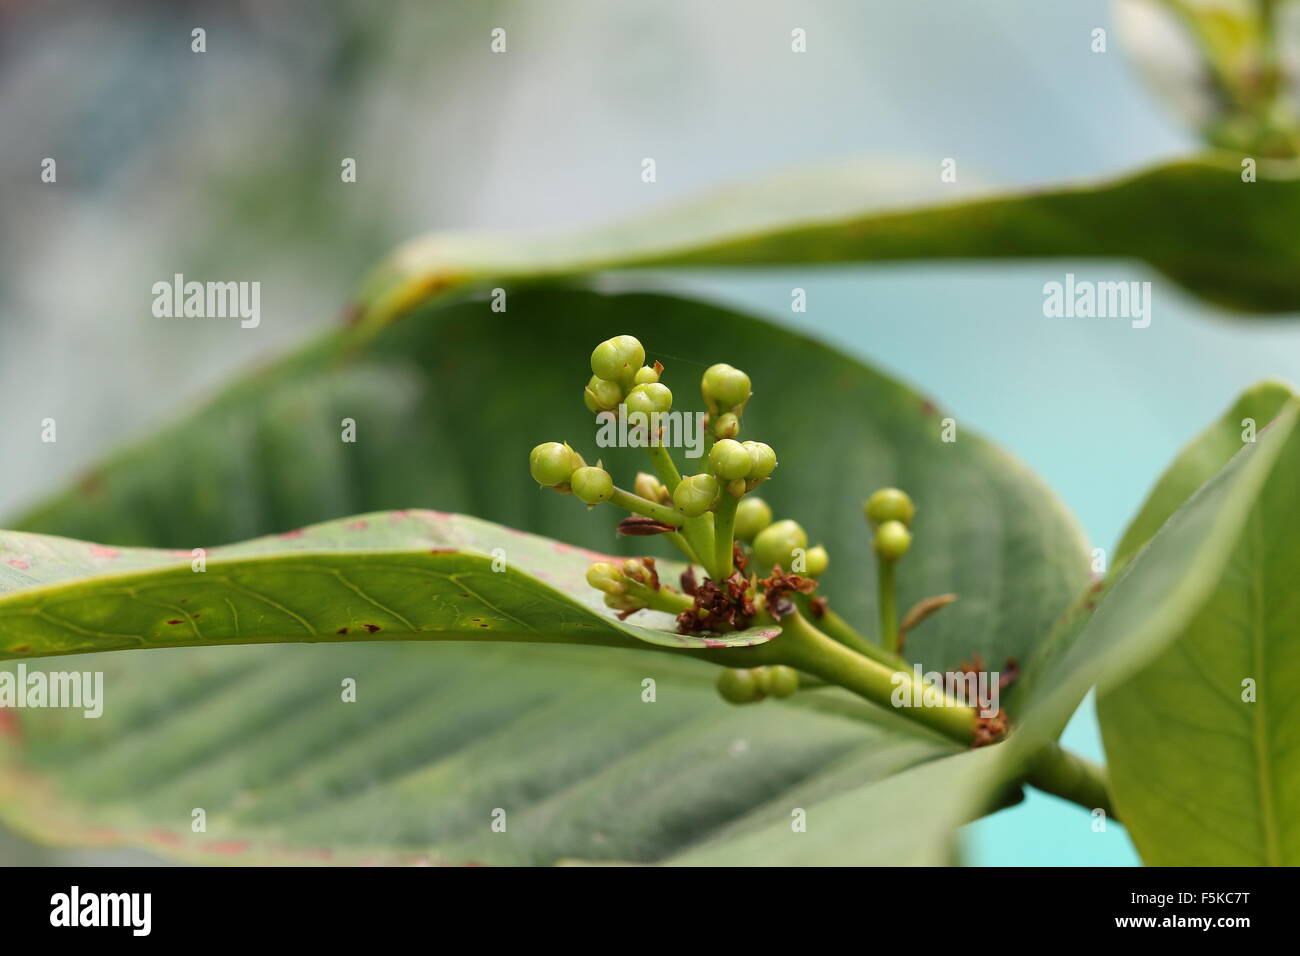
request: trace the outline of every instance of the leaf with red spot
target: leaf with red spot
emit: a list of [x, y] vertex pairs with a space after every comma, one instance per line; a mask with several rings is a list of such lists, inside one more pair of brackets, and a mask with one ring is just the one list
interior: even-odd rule
[[344, 640], [493, 640], [690, 648], [748, 646], [772, 639], [780, 628], [757, 628], [704, 638], [677, 633], [671, 615], [642, 610], [625, 622], [602, 604], [602, 596], [584, 581], [591, 561], [615, 558], [530, 535], [521, 535], [477, 519], [428, 511], [406, 510], [359, 519], [345, 519], [207, 551], [202, 569], [173, 550], [116, 548], [21, 532], [0, 532], [0, 659], [168, 646]]

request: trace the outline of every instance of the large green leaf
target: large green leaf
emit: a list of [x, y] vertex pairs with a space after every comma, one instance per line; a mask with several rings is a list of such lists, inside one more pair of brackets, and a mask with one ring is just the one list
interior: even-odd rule
[[[1293, 399], [1254, 443], [1247, 445], [1177, 510], [1130, 562], [1113, 570], [1110, 578], [1076, 606], [1044, 645], [1033, 665], [1033, 680], [1020, 704], [1024, 719], [1015, 735], [1026, 754], [1056, 736], [1090, 688], [1096, 685], [1103, 695], [1124, 683], [1165, 652], [1205, 609], [1223, 580], [1232, 574], [1234, 555], [1266, 488], [1297, 481], [1293, 458], [1300, 437], [1295, 428], [1300, 403]], [[1218, 618], [1211, 626], [1230, 631], [1235, 619]], [[1171, 719], [1189, 719], [1181, 709], [1169, 712]], [[1147, 746], [1163, 746], [1163, 737], [1147, 741]], [[1118, 800], [1121, 817], [1128, 816], [1123, 800]]]
[[[1007, 747], [997, 746], [929, 761], [816, 804], [811, 810], [795, 805], [785, 819], [737, 833], [720, 835], [666, 861], [678, 866], [723, 865], [769, 865], [776, 859], [785, 865], [942, 865], [953, 861], [952, 832], [958, 827], [1003, 805], [996, 784], [1008, 778]], [[795, 826], [797, 810], [805, 811]]]
[[1268, 425], [1295, 393], [1287, 384], [1265, 380], [1245, 391], [1223, 415], [1183, 449], [1162, 475], [1124, 534], [1113, 558], [1113, 564], [1118, 567], [1129, 560], [1188, 498], [1240, 451], [1246, 439]]
[[[781, 514], [796, 516], [833, 554], [824, 585], [835, 609], [863, 624], [874, 620], [873, 565], [859, 504], [870, 490], [889, 483], [908, 488], [919, 504], [914, 548], [900, 568], [901, 603], [952, 590], [963, 597], [909, 636], [907, 653], [930, 669], [949, 669], [978, 653], [994, 668], [1010, 656], [1026, 659], [1087, 577], [1086, 551], [1076, 525], [1026, 468], [963, 426], [955, 444], [941, 441], [942, 412], [917, 393], [815, 342], [718, 308], [662, 296], [535, 288], [512, 291], [504, 316], [475, 301], [435, 308], [379, 330], [350, 330], [236, 386], [193, 416], [104, 464], [22, 522], [29, 531], [187, 550], [368, 510], [431, 506], [461, 511], [592, 549], [644, 550], [647, 539], [615, 541], [610, 509], [588, 513], [573, 499], [539, 491], [527, 475], [527, 452], [538, 440], [565, 439], [630, 485], [640, 451], [595, 448], [593, 424], [580, 399], [590, 348], [611, 333], [631, 332], [662, 362], [679, 406], [690, 407], [699, 373], [714, 361], [730, 361], [749, 370], [755, 386], [745, 435], [772, 442], [783, 463], [762, 493]], [[715, 701], [710, 665], [605, 649], [431, 645], [176, 649], [77, 660], [106, 671], [108, 710], [99, 722], [59, 712], [22, 712], [0, 813], [42, 839], [82, 840], [106, 826], [104, 839], [166, 847], [148, 832], [184, 826], [193, 805], [220, 817], [222, 838], [290, 854], [328, 844], [341, 857], [474, 859], [543, 862], [565, 859], [657, 860], [779, 819], [953, 749], [900, 718], [830, 691], [800, 695], [791, 703], [729, 709]], [[394, 686], [391, 695], [338, 704], [338, 680], [361, 671]], [[487, 814], [496, 807], [536, 817], [539, 827], [527, 841], [491, 833]], [[897, 824], [842, 816], [847, 854], [855, 844], [867, 859], [871, 827]], [[643, 677], [658, 680], [657, 704], [640, 702]], [[330, 750], [330, 733], [356, 738], [341, 757]], [[357, 442], [340, 442], [341, 419], [356, 420]], [[255, 717], [222, 722], [251, 700]], [[972, 806], [985, 800], [984, 786], [971, 788]], [[185, 854], [203, 858], [202, 840]]]
[[[710, 648], [749, 646], [772, 639], [780, 628], [757, 628], [704, 638], [677, 633], [672, 615], [643, 609], [632, 623], [621, 623], [584, 579], [588, 565], [607, 556], [459, 515], [412, 509], [348, 518], [202, 553], [201, 563], [188, 551], [112, 547], [44, 535], [0, 531], [0, 659], [190, 645], [374, 640], [480, 640], [571, 643], [626, 647], [642, 641], [656, 646]], [[685, 566], [665, 563], [660, 570], [672, 582]]]
[[[105, 714], [96, 721], [69, 710], [26, 710], [8, 736], [0, 722], [0, 801], [8, 824], [38, 840], [67, 845], [134, 845], [201, 862], [462, 862], [546, 864], [570, 859], [652, 862], [701, 841], [749, 831], [923, 761], [953, 752], [955, 745], [921, 731], [893, 714], [819, 692], [737, 709], [720, 701], [709, 668], [665, 655], [605, 648], [388, 643], [184, 649], [78, 657], [77, 669], [104, 672]], [[349, 677], [356, 682], [356, 703], [342, 702], [340, 684]], [[207, 813], [205, 833], [190, 829], [195, 807]], [[493, 832], [493, 810], [506, 811], [506, 833]], [[655, 702], [643, 700], [647, 678], [657, 682]]]
[[370, 278], [354, 310], [363, 324], [379, 326], [412, 306], [466, 287], [578, 275], [609, 269], [694, 266], [755, 266], [952, 259], [1058, 258], [1127, 258], [1145, 261], [1195, 293], [1230, 308], [1259, 312], [1300, 311], [1300, 238], [1292, 225], [1300, 216], [1300, 165], [1293, 162], [1262, 162], [1257, 181], [1243, 182], [1240, 154], [1224, 153], [1170, 163], [1109, 181], [935, 202], [938, 168], [921, 172], [861, 163], [805, 171], [716, 192], [637, 221], [562, 235], [437, 234], [406, 243]]
[[[1300, 438], [1295, 434], [1265, 437], [1281, 445], [1277, 460], [1246, 514], [1238, 514], [1233, 538], [1216, 544], [1219, 573], [1202, 585], [1195, 597], [1193, 615], [1178, 622], [1175, 639], [1134, 677], [1100, 695], [1098, 707], [1115, 799], [1144, 860], [1151, 865], [1296, 865], [1300, 858], [1300, 743], [1293, 689], [1300, 684], [1300, 592], [1295, 585], [1300, 562], [1294, 543], [1300, 533]], [[1192, 447], [1201, 454], [1181, 457], [1162, 480], [1134, 527], [1147, 523], [1147, 511], [1167, 506], [1160, 492], [1188, 486], [1215, 451], [1226, 452], [1233, 437], [1240, 447], [1240, 418], [1244, 407], [1265, 416], [1281, 389], [1275, 388], [1260, 407], [1260, 392], [1251, 394], [1229, 412], [1218, 437], [1212, 429]]]

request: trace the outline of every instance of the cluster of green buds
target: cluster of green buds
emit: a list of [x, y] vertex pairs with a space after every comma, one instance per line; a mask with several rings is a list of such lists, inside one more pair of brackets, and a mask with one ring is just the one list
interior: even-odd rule
[[895, 595], [894, 566], [910, 549], [912, 539], [910, 525], [917, 510], [910, 496], [897, 488], [882, 488], [871, 495], [864, 504], [864, 513], [870, 525], [874, 528], [873, 547], [878, 559], [878, 579], [880, 630], [884, 647], [891, 653], [897, 654], [900, 650], [903, 635], [899, 628]]
[[[586, 580], [621, 618], [645, 610], [672, 613], [684, 633], [717, 633], [771, 622], [806, 630], [814, 619], [828, 638], [896, 667], [901, 639], [894, 602], [894, 566], [910, 548], [915, 505], [902, 490], [881, 488], [864, 503], [879, 571], [880, 639], [870, 642], [830, 609], [818, 588], [831, 563], [825, 546], [809, 546], [809, 536], [797, 521], [777, 517], [768, 503], [752, 493], [775, 474], [777, 453], [765, 442], [740, 439], [743, 416], [753, 394], [749, 375], [728, 364], [714, 364], [705, 370], [699, 386], [707, 411], [707, 455], [700, 473], [682, 476], [663, 441], [644, 442], [652, 470], [636, 473], [631, 491], [618, 487], [601, 461], [591, 466], [566, 442], [545, 442], [531, 450], [530, 472], [539, 485], [570, 494], [592, 507], [604, 502], [632, 513], [618, 525], [621, 534], [663, 535], [688, 558], [679, 591], [661, 581], [653, 557], [592, 563]], [[659, 361], [647, 366], [645, 349], [635, 337], [621, 334], [600, 343], [591, 354], [591, 376], [584, 389], [584, 405], [597, 417], [624, 406], [628, 416], [645, 415], [650, 427], [658, 428], [654, 414], [670, 412], [674, 395], [661, 380], [665, 368]], [[791, 695], [801, 687], [798, 671], [768, 661], [762, 667], [725, 667], [718, 678], [719, 694], [735, 704]], [[696, 578], [696, 566], [705, 570], [704, 580]]]
[[746, 373], [726, 363], [718, 363], [708, 368], [702, 377], [701, 391], [707, 407], [713, 436], [718, 439], [734, 439], [740, 430], [740, 419], [752, 394], [751, 380]]
[[653, 558], [628, 558], [620, 564], [601, 562], [592, 564], [587, 571], [586, 580], [594, 589], [603, 592], [605, 605], [626, 615], [647, 608], [678, 612], [688, 605], [678, 593], [662, 587]]
[[664, 367], [657, 362], [652, 366], [644, 366], [645, 352], [639, 340], [629, 335], [619, 335], [603, 342], [593, 351], [590, 364], [593, 373], [584, 390], [584, 401], [589, 411], [596, 413], [615, 410], [621, 404], [625, 404], [629, 412], [649, 413], [669, 410], [672, 405], [672, 392], [659, 381]]
[[[601, 461], [589, 466], [568, 443], [547, 441], [531, 450], [530, 471], [540, 485], [574, 496], [591, 506], [607, 502], [631, 512], [636, 518], [619, 526], [624, 533], [665, 534], [716, 581], [728, 578], [735, 572], [733, 549], [736, 538], [734, 524], [742, 499], [771, 477], [778, 464], [775, 451], [764, 442], [738, 439], [743, 414], [753, 392], [748, 374], [722, 362], [707, 368], [701, 379], [701, 393], [708, 411], [709, 445], [706, 471], [682, 477], [667, 449], [658, 440], [646, 442], [655, 474], [638, 473], [631, 492], [619, 489]], [[665, 367], [657, 361], [647, 366], [643, 344], [632, 335], [618, 335], [598, 344], [590, 356], [591, 376], [584, 389], [584, 405], [597, 416], [624, 407], [630, 422], [640, 420], [653, 427], [655, 414], [671, 412], [674, 395], [661, 380]], [[755, 534], [753, 508], [746, 508], [742, 531]]]
[[755, 703], [770, 695], [777, 698], [788, 698], [798, 691], [800, 684], [799, 672], [782, 664], [745, 669], [737, 668], [723, 668], [716, 680], [716, 687], [720, 695], [727, 701], [734, 704]]
[[911, 538], [909, 527], [915, 515], [916, 509], [912, 499], [904, 492], [895, 488], [884, 488], [875, 492], [864, 504], [864, 512], [869, 523], [874, 528], [873, 547], [882, 560], [895, 561], [902, 557], [910, 548]]

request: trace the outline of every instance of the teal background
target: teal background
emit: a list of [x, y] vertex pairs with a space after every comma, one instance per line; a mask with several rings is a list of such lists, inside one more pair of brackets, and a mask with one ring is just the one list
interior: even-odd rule
[[[136, 3], [0, 6], [0, 179], [0, 381], [6, 382], [0, 514], [11, 514], [69, 479], [109, 448], [176, 416], [223, 382], [332, 323], [366, 267], [402, 238], [433, 229], [571, 227], [649, 209], [699, 190], [803, 163], [867, 158], [909, 168], [949, 199], [983, 183], [1015, 188], [1116, 174], [1196, 150], [1196, 139], [1137, 72], [1116, 11], [1138, 1], [961, 0], [796, 0], [306, 3], [270, 5]], [[966, 425], [995, 439], [1031, 464], [1074, 510], [1095, 545], [1111, 549], [1161, 468], [1248, 383], [1270, 375], [1300, 381], [1300, 325], [1283, 319], [1230, 319], [1133, 263], [1079, 261], [891, 266], [658, 276], [638, 279], [686, 289], [803, 329], [914, 383]], [[1033, 793], [1023, 804], [967, 828], [967, 859], [978, 864], [1133, 864], [1137, 860], [1120, 826], [1095, 834], [1085, 812]], [[254, 335], [225, 324], [160, 326], [149, 314], [150, 283], [175, 271], [253, 277], [263, 283], [263, 322]], [[1044, 319], [1041, 286], [1070, 270], [1082, 279], [1152, 281], [1152, 326], [1133, 330], [1125, 320]], [[33, 850], [0, 833], [0, 862], [135, 860]], [[1066, 731], [1067, 745], [1102, 759], [1091, 701]], [[58, 445], [37, 445], [34, 423], [49, 415], [59, 419]], [[59, 157], [59, 186], [40, 184], [37, 164], [47, 154]], [[358, 159], [359, 182], [339, 189], [339, 157]], [[491, 56], [487, 39], [492, 26], [508, 28], [509, 53]], [[189, 53], [192, 26], [208, 28], [208, 54]], [[940, 185], [939, 164], [955, 157], [959, 182]], [[790, 53], [791, 28], [807, 30], [808, 53]], [[640, 160], [655, 157], [658, 181], [640, 182]], [[791, 288], [807, 290], [808, 311], [790, 312]], [[1092, 30], [1107, 29], [1107, 52], [1091, 52]]]

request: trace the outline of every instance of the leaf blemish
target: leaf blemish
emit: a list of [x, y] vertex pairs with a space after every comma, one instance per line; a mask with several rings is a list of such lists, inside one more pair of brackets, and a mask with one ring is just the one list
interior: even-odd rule
[[335, 633], [341, 635], [346, 635], [350, 630], [346, 627], [340, 627]]
[[382, 629], [380, 626], [371, 624], [365, 624], [364, 626], [366, 630], [370, 633], [374, 633]]

